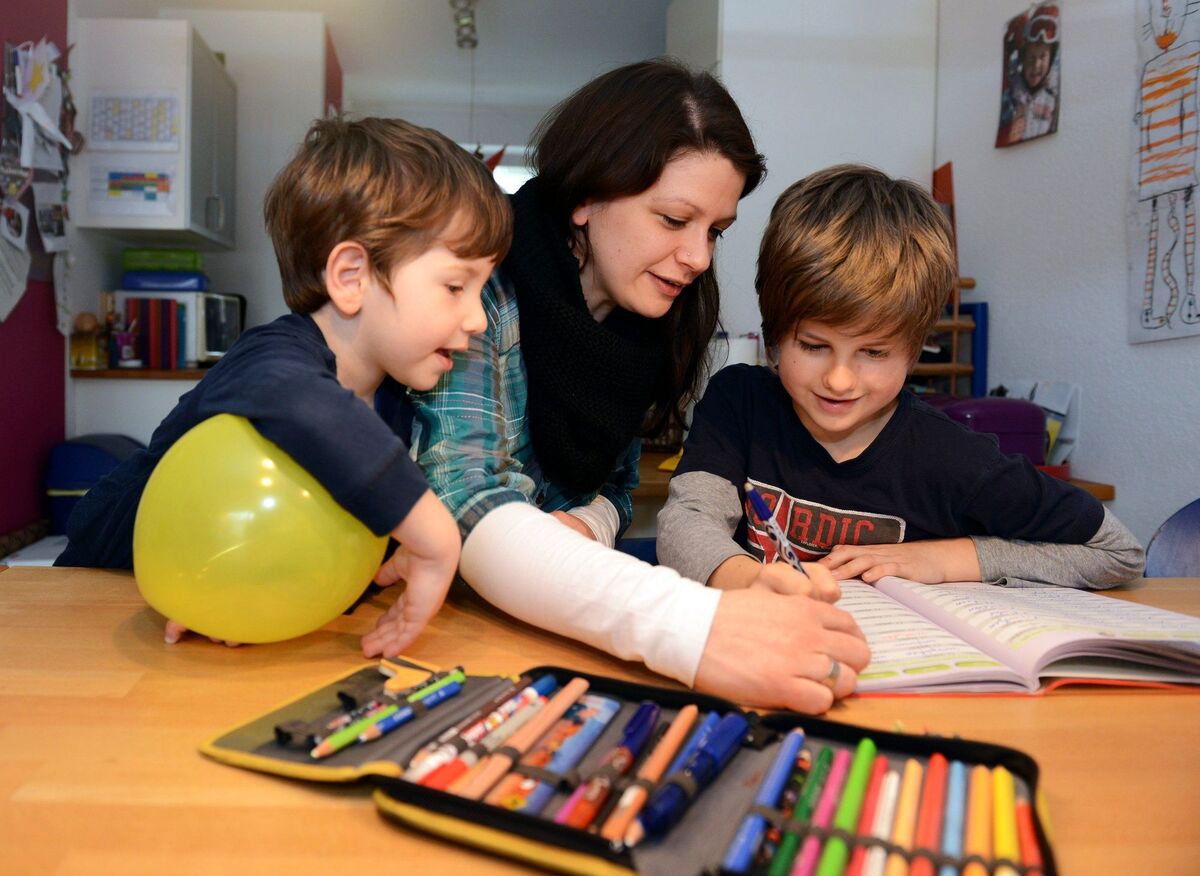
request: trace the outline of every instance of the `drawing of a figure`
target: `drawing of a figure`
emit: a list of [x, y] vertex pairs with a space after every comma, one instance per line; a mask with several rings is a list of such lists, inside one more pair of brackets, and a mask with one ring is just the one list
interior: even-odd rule
[[[1197, 80], [1200, 69], [1200, 41], [1189, 41], [1176, 44], [1189, 11], [1186, 0], [1148, 0], [1149, 16], [1147, 31], [1152, 31], [1154, 42], [1161, 52], [1146, 62], [1141, 75], [1137, 120], [1139, 132], [1137, 163], [1139, 202], [1149, 202], [1149, 221], [1141, 319], [1143, 329], [1156, 329], [1171, 325], [1176, 313], [1186, 325], [1200, 322], [1195, 283], [1196, 214], [1195, 196], [1198, 123], [1197, 114]], [[1184, 282], [1182, 289], [1172, 263], [1182, 235]], [[1170, 238], [1160, 241], [1160, 218], [1165, 218]]]

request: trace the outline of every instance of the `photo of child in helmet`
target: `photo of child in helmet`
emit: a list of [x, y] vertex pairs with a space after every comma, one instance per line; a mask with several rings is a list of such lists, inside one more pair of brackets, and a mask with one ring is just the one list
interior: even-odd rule
[[1057, 3], [1040, 3], [1009, 21], [1004, 40], [1004, 72], [1000, 120], [995, 145], [1001, 148], [1056, 132], [1059, 110], [1060, 84], [1060, 32], [1059, 9]]

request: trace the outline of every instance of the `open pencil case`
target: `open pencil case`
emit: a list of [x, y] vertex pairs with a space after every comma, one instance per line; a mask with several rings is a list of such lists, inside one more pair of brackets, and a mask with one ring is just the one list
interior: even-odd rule
[[[925, 857], [936, 874], [947, 864], [957, 873], [974, 860], [993, 873], [1000, 864], [1023, 876], [1057, 873], [1042, 814], [1038, 766], [1028, 755], [1010, 748], [962, 739], [883, 732], [788, 712], [752, 713], [725, 700], [693, 692], [632, 683], [552, 666], [539, 666], [521, 674], [520, 686], [548, 675], [561, 687], [576, 677], [588, 681], [588, 696], [615, 701], [615, 712], [574, 767], [561, 773], [518, 765], [513, 770], [545, 783], [551, 794], [537, 816], [402, 779], [407, 764], [417, 752], [514, 686], [515, 678], [466, 675], [456, 696], [418, 714], [403, 726], [375, 741], [352, 745], [321, 759], [312, 758], [306, 733], [379, 696], [388, 678], [374, 665], [356, 671], [223, 734], [201, 747], [203, 753], [221, 762], [267, 773], [322, 782], [364, 781], [374, 786], [375, 804], [391, 821], [456, 843], [470, 845], [554, 871], [573, 873], [701, 874], [768, 872], [765, 854], [790, 832], [821, 846], [841, 841], [847, 858], [878, 848], [915, 862]], [[1004, 768], [1012, 777], [1016, 798], [1031, 803], [1020, 854], [946, 854], [940, 847], [924, 849], [916, 838], [899, 843], [829, 824], [822, 826], [796, 815], [780, 798], [772, 806], [755, 803], [788, 732], [802, 727], [805, 752], [854, 752], [868, 736], [891, 769], [902, 771], [910, 758], [927, 767], [938, 754], [971, 767]], [[583, 780], [596, 775], [641, 703], [658, 703], [662, 728], [683, 708], [693, 703], [702, 713], [738, 714], [749, 726], [728, 762], [705, 789], [697, 793], [681, 819], [664, 837], [632, 845], [600, 837], [596, 832], [555, 823], [554, 816]], [[726, 868], [733, 842], [748, 814], [761, 815], [764, 826], [749, 868]], [[636, 781], [636, 765], [614, 780], [609, 805]], [[431, 667], [413, 667], [410, 690], [419, 686]], [[666, 771], [659, 786], [678, 776]], [[404, 691], [392, 677], [392, 690]]]

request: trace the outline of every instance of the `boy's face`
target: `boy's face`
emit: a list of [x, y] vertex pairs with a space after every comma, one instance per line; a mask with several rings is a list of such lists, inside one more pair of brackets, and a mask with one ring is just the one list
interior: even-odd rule
[[587, 202], [572, 212], [572, 222], [578, 227], [586, 227], [591, 256], [580, 277], [589, 310], [600, 320], [616, 306], [651, 319], [664, 316], [685, 288], [709, 268], [718, 236], [734, 222], [745, 178], [723, 154], [688, 152], [668, 161], [656, 182], [640, 193], [600, 202]]
[[1022, 51], [1021, 68], [1026, 85], [1030, 91], [1035, 91], [1043, 85], [1049, 72], [1052, 58], [1052, 50], [1050, 45], [1040, 42], [1030, 42], [1025, 45]]
[[481, 290], [496, 263], [488, 258], [461, 258], [440, 242], [421, 254], [393, 266], [389, 274], [390, 290], [376, 278], [372, 279], [363, 301], [361, 344], [355, 343], [371, 363], [404, 385], [419, 390], [431, 389], [453, 366], [451, 354], [467, 350], [469, 337], [486, 329], [486, 317], [481, 302]]
[[791, 398], [795, 411], [806, 428], [839, 461], [856, 456], [868, 447], [889, 419], [902, 389], [910, 366], [911, 352], [909, 345], [895, 334], [863, 335], [860, 326], [836, 327], [810, 320], [802, 320], [793, 337], [780, 345], [778, 370], [781, 381]]

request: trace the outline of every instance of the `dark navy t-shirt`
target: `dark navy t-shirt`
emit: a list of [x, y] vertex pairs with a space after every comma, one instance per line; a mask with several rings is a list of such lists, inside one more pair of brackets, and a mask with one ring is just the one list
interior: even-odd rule
[[81, 499], [68, 521], [69, 544], [55, 565], [132, 569], [132, 536], [138, 504], [149, 477], [166, 451], [193, 426], [221, 412], [247, 417], [261, 435], [278, 445], [327, 489], [336, 501], [380, 536], [394, 530], [428, 487], [419, 467], [410, 459], [406, 442], [412, 418], [400, 386], [391, 381], [381, 388], [377, 413], [337, 381], [336, 359], [318, 327], [308, 315], [291, 314], [246, 331], [192, 391], [186, 393], [154, 432], [149, 447], [128, 458]]
[[1084, 491], [1041, 473], [1023, 456], [1006, 456], [999, 451], [994, 436], [974, 432], [903, 391], [893, 415], [869, 447], [859, 457], [839, 463], [806, 431], [778, 377], [763, 366], [733, 365], [715, 375], [694, 411], [693, 422], [676, 475], [701, 470], [724, 478], [736, 486], [746, 512], [733, 537], [753, 555], [774, 559], [774, 548], [756, 521], [752, 528], [742, 485], [748, 480], [761, 492], [802, 559], [819, 559], [837, 544], [876, 544], [988, 534], [1012, 540], [1083, 544], [1097, 533], [1103, 518], [1103, 506]]

